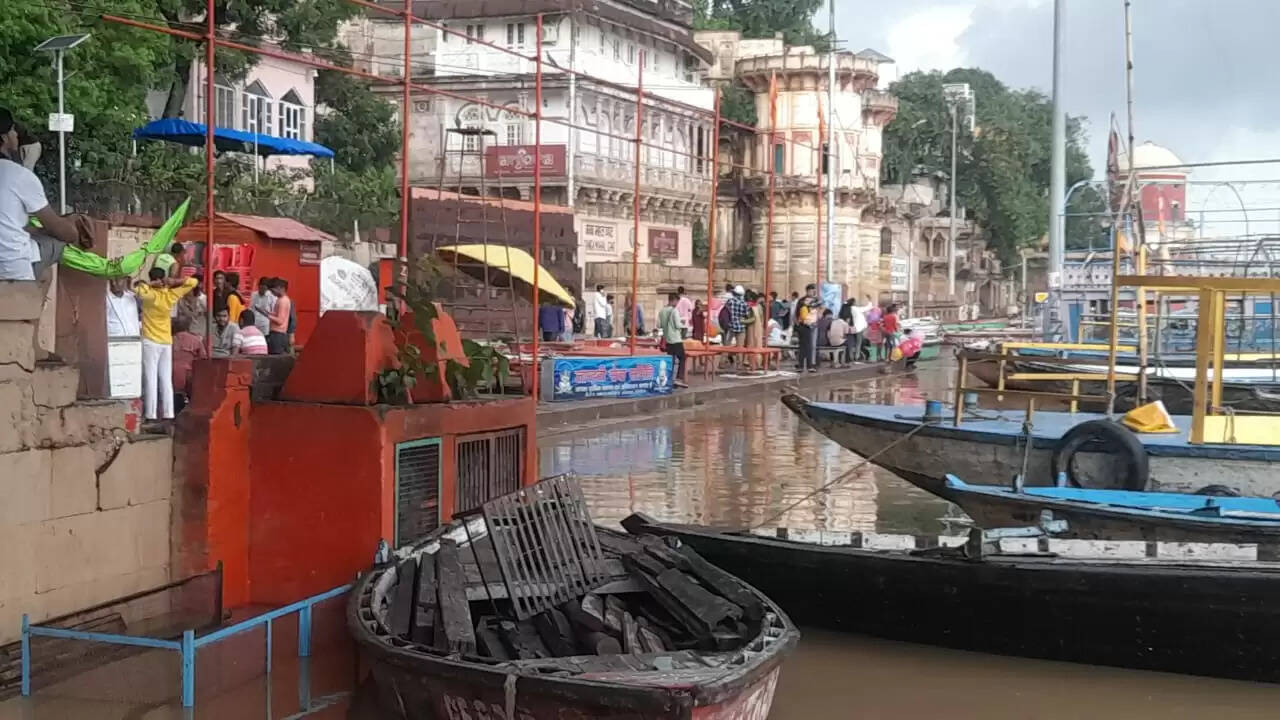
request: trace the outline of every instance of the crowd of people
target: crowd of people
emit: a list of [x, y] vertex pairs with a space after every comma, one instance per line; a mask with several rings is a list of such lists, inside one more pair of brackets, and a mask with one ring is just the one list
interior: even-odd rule
[[282, 278], [262, 277], [247, 302], [239, 292], [240, 278], [235, 272], [214, 271], [212, 295], [206, 294], [199, 274], [184, 272], [185, 248], [176, 242], [168, 252], [157, 256], [145, 279], [110, 278], [105, 302], [108, 339], [140, 338], [142, 347], [142, 378], [144, 419], [150, 421], [172, 419], [191, 396], [191, 372], [195, 360], [206, 357], [283, 355], [291, 353], [296, 324], [296, 311], [288, 292], [288, 282]]
[[[851, 297], [837, 307], [826, 307], [813, 284], [807, 286], [803, 295], [794, 291], [786, 300], [773, 291], [766, 295], [735, 284], [726, 284], [716, 318], [708, 318], [708, 306], [700, 299], [691, 299], [683, 286], [668, 294], [667, 301], [658, 314], [655, 331], [661, 347], [676, 360], [676, 387], [686, 386], [685, 341], [692, 339], [702, 342], [718, 342], [723, 346], [790, 348], [795, 351], [798, 371], [817, 372], [821, 348], [837, 348], [833, 361], [835, 368], [872, 360], [872, 348], [878, 348], [880, 359], [904, 359], [908, 368], [914, 366], [922, 349], [923, 339], [901, 324], [898, 305], [879, 306], [867, 295], [861, 303]], [[587, 304], [580, 300], [573, 309], [548, 304], [540, 308], [539, 325], [544, 341], [572, 342], [575, 334], [585, 333]], [[614, 337], [614, 296], [598, 284], [589, 303], [596, 337]], [[637, 335], [646, 335], [643, 311], [626, 295], [621, 328], [629, 336], [632, 317], [636, 317]]]

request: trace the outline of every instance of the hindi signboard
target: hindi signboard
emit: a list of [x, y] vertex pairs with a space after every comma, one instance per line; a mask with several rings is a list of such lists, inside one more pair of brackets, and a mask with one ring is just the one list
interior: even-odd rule
[[909, 272], [907, 259], [895, 256], [890, 259], [890, 291], [908, 291], [908, 278]]
[[590, 257], [600, 257], [608, 259], [616, 259], [619, 253], [618, 242], [618, 233], [616, 225], [593, 222], [583, 222], [582, 227], [581, 240], [584, 253]]
[[[507, 146], [492, 146], [485, 148], [484, 164], [486, 177], [519, 178], [534, 178], [535, 145], [509, 145]], [[542, 178], [557, 177], [564, 177], [567, 172], [566, 145], [542, 145], [541, 150]]]
[[594, 398], [633, 398], [669, 394], [672, 388], [673, 371], [672, 358], [666, 354], [620, 357], [560, 356], [543, 362], [543, 398], [555, 401], [580, 400]]

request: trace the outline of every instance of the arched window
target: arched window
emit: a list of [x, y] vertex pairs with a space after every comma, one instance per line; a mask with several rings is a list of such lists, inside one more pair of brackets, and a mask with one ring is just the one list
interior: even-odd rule
[[893, 234], [890, 228], [886, 226], [881, 228], [880, 233], [880, 255], [893, 255]]

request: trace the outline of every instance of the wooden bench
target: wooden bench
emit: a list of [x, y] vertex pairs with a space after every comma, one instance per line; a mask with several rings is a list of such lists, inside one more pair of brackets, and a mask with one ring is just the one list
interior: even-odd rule
[[768, 370], [772, 360], [774, 370], [780, 369], [781, 359], [781, 349], [774, 347], [763, 347], [722, 346], [713, 348], [717, 354], [738, 358], [746, 358], [749, 362], [752, 370], [756, 370], [759, 363], [759, 369]]

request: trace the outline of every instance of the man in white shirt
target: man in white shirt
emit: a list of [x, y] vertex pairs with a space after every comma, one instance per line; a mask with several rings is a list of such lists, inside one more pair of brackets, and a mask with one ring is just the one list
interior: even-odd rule
[[592, 302], [594, 321], [595, 337], [607, 337], [609, 334], [609, 317], [611, 313], [606, 294], [604, 290], [605, 285], [596, 285], [596, 290]]
[[136, 295], [129, 289], [130, 277], [116, 277], [109, 280], [106, 298], [107, 307], [106, 312], [107, 334], [109, 338], [140, 337], [140, 310]]
[[76, 224], [60, 216], [51, 208], [38, 177], [20, 162], [20, 148], [19, 131], [10, 112], [0, 107], [0, 280], [36, 280], [33, 264], [41, 262], [41, 250], [26, 229], [31, 216], [39, 220], [45, 232], [63, 243], [76, 244], [80, 242], [81, 233]]
[[[846, 345], [846, 363], [861, 362], [865, 346], [865, 334], [868, 328], [868, 322], [865, 314], [875, 305], [867, 295], [867, 304], [860, 306], [850, 304], [850, 312], [849, 329], [851, 342]], [[869, 351], [866, 356], [869, 361]]]

